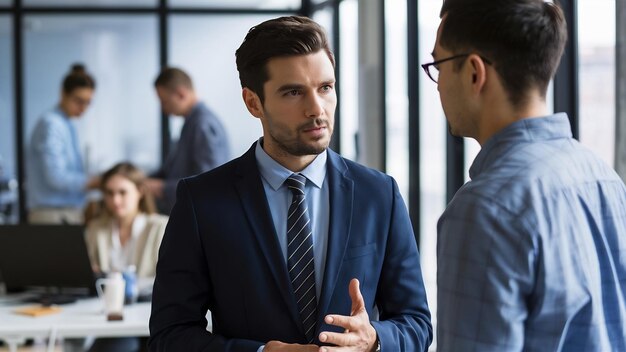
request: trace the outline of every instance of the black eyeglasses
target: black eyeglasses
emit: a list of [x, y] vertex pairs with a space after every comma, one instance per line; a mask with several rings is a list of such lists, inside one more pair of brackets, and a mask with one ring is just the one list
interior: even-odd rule
[[[421, 66], [427, 75], [433, 82], [438, 83], [439, 68], [439, 64], [448, 61], [460, 58], [464, 58], [470, 55], [472, 55], [469, 53], [465, 54], [461, 54], [438, 60], [430, 63], [422, 64]], [[491, 61], [481, 56], [480, 56], [483, 61], [487, 64], [491, 65]]]

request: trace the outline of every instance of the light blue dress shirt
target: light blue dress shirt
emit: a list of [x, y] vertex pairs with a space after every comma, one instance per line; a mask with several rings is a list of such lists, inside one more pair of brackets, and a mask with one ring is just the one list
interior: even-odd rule
[[58, 107], [44, 114], [37, 123], [32, 133], [28, 152], [27, 163], [28, 167], [27, 172], [28, 201], [27, 205], [29, 209], [52, 207], [68, 207], [79, 208], [84, 206], [86, 194], [85, 187], [87, 176], [84, 170], [76, 129], [68, 117]]
[[[316, 287], [316, 297], [319, 303], [326, 260], [330, 209], [328, 185], [325, 181], [327, 152], [325, 151], [316, 157], [312, 163], [299, 173], [306, 177], [305, 195], [311, 221], [314, 256]], [[281, 165], [270, 157], [262, 148], [263, 138], [260, 138], [255, 149], [255, 155], [274, 225], [285, 261], [287, 264], [287, 213], [292, 200], [292, 193], [284, 183], [293, 172]], [[258, 352], [262, 352], [265, 346], [260, 346]]]
[[589, 150], [572, 138], [569, 122], [565, 113], [551, 116], [521, 120], [505, 128], [486, 142], [470, 169], [471, 180], [459, 190], [438, 222], [438, 294], [437, 351], [626, 351], [626, 188], [617, 174]]
[[[305, 193], [311, 221], [316, 283], [316, 295], [319, 302], [326, 260], [330, 209], [329, 202], [329, 192], [327, 182], [325, 184], [327, 152], [325, 151], [316, 157], [312, 163], [299, 173], [307, 178]], [[274, 160], [262, 149], [262, 137], [256, 145], [255, 154], [275, 228], [285, 261], [287, 264], [287, 217], [288, 209], [292, 199], [292, 193], [284, 183], [293, 172], [284, 167]]]

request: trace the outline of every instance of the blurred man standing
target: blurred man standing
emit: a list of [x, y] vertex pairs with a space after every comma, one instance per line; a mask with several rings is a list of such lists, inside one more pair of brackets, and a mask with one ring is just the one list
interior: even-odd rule
[[217, 167], [230, 159], [231, 155], [228, 135], [219, 119], [205, 104], [199, 101], [189, 75], [179, 68], [164, 68], [155, 81], [155, 87], [164, 113], [179, 116], [185, 119], [178, 143], [171, 152], [159, 171], [153, 175], [146, 184], [157, 200], [159, 211], [164, 214], [169, 214], [175, 200], [176, 184], [181, 178], [201, 173]]

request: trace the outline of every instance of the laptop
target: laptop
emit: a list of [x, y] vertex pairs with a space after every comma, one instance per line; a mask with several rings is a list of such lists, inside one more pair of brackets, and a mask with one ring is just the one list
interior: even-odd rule
[[84, 227], [75, 225], [2, 225], [0, 229], [0, 275], [4, 281], [7, 292], [15, 292], [34, 289], [45, 293], [40, 300], [43, 304], [59, 303], [67, 303], [79, 296], [95, 295], [95, 277], [90, 262], [84, 237]]

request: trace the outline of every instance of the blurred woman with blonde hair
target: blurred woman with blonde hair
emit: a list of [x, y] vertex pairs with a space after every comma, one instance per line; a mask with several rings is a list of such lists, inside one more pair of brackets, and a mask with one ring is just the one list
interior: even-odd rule
[[146, 178], [143, 172], [130, 163], [124, 161], [114, 166], [102, 175], [101, 188], [103, 195], [102, 210], [98, 216], [88, 222], [86, 236], [87, 244], [94, 271], [104, 273], [112, 271], [124, 272], [130, 267], [134, 267], [141, 286], [142, 280], [149, 289], [154, 277], [159, 246], [164, 233], [168, 217], [156, 213], [156, 207], [150, 193], [146, 191], [144, 183]]
[[[156, 213], [156, 207], [151, 194], [146, 190], [144, 173], [130, 163], [123, 162], [117, 164], [102, 175], [100, 187], [103, 194], [103, 198], [99, 214], [87, 222], [86, 240], [91, 262], [95, 272], [103, 274], [114, 271], [121, 272], [136, 271], [139, 295], [150, 297], [155, 274], [158, 252], [168, 219], [168, 217]], [[141, 349], [140, 338], [129, 337], [127, 338], [97, 338], [89, 350], [90, 352], [137, 351]]]

